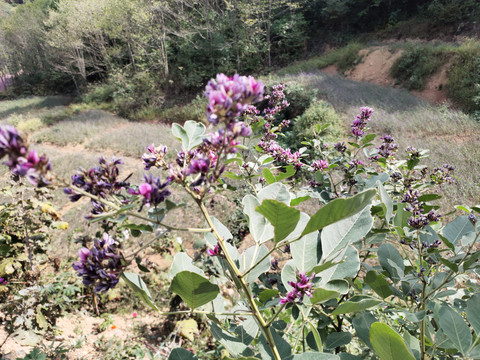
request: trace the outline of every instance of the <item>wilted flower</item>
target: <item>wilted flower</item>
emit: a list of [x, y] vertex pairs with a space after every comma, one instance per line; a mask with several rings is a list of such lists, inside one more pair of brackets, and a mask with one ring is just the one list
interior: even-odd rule
[[168, 167], [164, 159], [167, 152], [167, 147], [163, 146], [155, 147], [153, 143], [146, 148], [148, 152], [143, 154], [142, 159], [143, 163], [145, 166], [145, 170], [150, 170], [151, 167], [164, 168]]
[[257, 81], [252, 77], [241, 76], [237, 74], [229, 77], [223, 74], [217, 74], [216, 79], [213, 79], [208, 82], [205, 93], [208, 99], [207, 116], [209, 121], [217, 125], [220, 121], [230, 123], [234, 118], [239, 116], [244, 111], [248, 109], [248, 105], [259, 101], [263, 99], [264, 86], [261, 81]]
[[310, 277], [303, 273], [299, 273], [297, 276], [297, 282], [289, 281], [288, 283], [293, 289], [288, 293], [286, 297], [280, 300], [280, 304], [292, 303], [298, 299], [299, 303], [302, 303], [304, 296], [312, 297], [313, 295], [311, 291], [313, 286], [312, 280], [316, 277], [314, 272]]
[[84, 248], [79, 250], [80, 261], [74, 262], [73, 267], [82, 278], [84, 286], [93, 286], [95, 292], [99, 292], [106, 291], [116, 286], [125, 268], [125, 262], [122, 255], [118, 252], [118, 247], [114, 239], [105, 233], [101, 239], [94, 239], [93, 245], [90, 249]]
[[339, 142], [334, 144], [334, 149], [342, 154], [346, 151], [347, 148], [346, 147], [345, 142]]

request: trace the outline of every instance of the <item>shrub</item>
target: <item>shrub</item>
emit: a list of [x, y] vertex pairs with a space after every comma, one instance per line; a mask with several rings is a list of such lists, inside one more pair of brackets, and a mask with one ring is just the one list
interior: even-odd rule
[[[286, 146], [297, 150], [303, 146], [301, 143], [305, 140], [312, 140], [321, 134], [321, 137], [327, 141], [331, 141], [337, 139], [341, 136], [341, 124], [342, 120], [333, 107], [327, 101], [319, 100], [311, 104], [302, 115], [300, 115], [293, 120], [290, 126], [292, 130], [285, 134], [285, 138], [280, 138], [281, 142]], [[323, 131], [321, 131], [321, 126], [328, 124], [330, 125]]]
[[426, 79], [431, 75], [432, 75], [444, 64], [448, 61], [450, 54], [440, 49], [418, 45], [414, 45], [407, 48], [404, 52], [401, 57], [397, 59], [391, 68], [390, 75], [400, 83], [410, 90], [420, 90], [424, 88]]
[[480, 83], [480, 43], [472, 39], [472, 40], [466, 42], [458, 48], [453, 66], [451, 68], [448, 74], [448, 80], [446, 87], [447, 95], [453, 100], [464, 108], [467, 112], [473, 112], [480, 109], [479, 105], [473, 100], [478, 93], [474, 85]]

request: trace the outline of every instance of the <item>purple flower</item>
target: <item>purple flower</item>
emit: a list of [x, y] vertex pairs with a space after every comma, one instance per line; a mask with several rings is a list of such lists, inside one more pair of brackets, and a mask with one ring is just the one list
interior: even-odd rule
[[0, 285], [7, 285], [8, 283], [5, 279], [0, 277]]
[[146, 148], [148, 152], [143, 154], [142, 159], [144, 165], [146, 170], [150, 170], [150, 168], [154, 167], [166, 169], [167, 165], [164, 159], [167, 152], [167, 146], [162, 146], [156, 147], [152, 144]]
[[298, 303], [302, 303], [305, 295], [309, 297], [313, 297], [312, 290], [313, 284], [312, 280], [316, 277], [314, 272], [310, 277], [303, 273], [299, 273], [297, 276], [297, 282], [289, 281], [288, 283], [293, 289], [288, 293], [286, 297], [280, 300], [280, 304], [291, 303], [298, 299]]
[[8, 166], [14, 175], [21, 177], [26, 177], [31, 184], [38, 187], [48, 185], [50, 182], [48, 176], [48, 174], [51, 169], [51, 164], [46, 156], [39, 156], [36, 151], [32, 150], [29, 151], [27, 146], [24, 141], [15, 128], [9, 125], [0, 126], [0, 159], [8, 155], [8, 160], [2, 163]]
[[91, 249], [83, 248], [79, 250], [80, 261], [74, 262], [73, 267], [82, 278], [84, 286], [93, 286], [95, 292], [99, 292], [106, 291], [114, 287], [118, 283], [119, 279], [125, 268], [125, 260], [119, 251], [116, 243], [112, 237], [105, 233], [101, 239], [94, 239], [93, 245]]
[[218, 243], [217, 243], [213, 249], [207, 249], [206, 251], [209, 256], [219, 256], [221, 252], [221, 249]]
[[322, 170], [322, 171], [328, 169], [329, 165], [327, 161], [322, 159], [318, 159], [320, 160], [317, 160], [312, 163], [312, 167], [315, 171]]
[[394, 143], [394, 140], [392, 136], [388, 135], [384, 135], [384, 136], [380, 138], [384, 141], [383, 142], [378, 148], [378, 154], [384, 158], [388, 158], [392, 156], [397, 151], [398, 147], [398, 145]]
[[[81, 168], [72, 177], [72, 185], [73, 185], [91, 194], [99, 197], [106, 200], [108, 196], [117, 195], [121, 190], [129, 185], [126, 181], [118, 181], [119, 171], [118, 165], [123, 164], [122, 160], [113, 158], [108, 164], [103, 157], [99, 159], [99, 166], [97, 166], [88, 170]], [[106, 209], [104, 204], [95, 200], [91, 200], [92, 208], [91, 214], [98, 214], [103, 213]], [[74, 188], [65, 188], [63, 192], [69, 195], [72, 202], [78, 201], [83, 195], [76, 193]]]
[[248, 109], [248, 105], [259, 101], [263, 99], [264, 86], [261, 81], [257, 81], [252, 77], [241, 76], [237, 74], [229, 77], [223, 74], [218, 74], [215, 79], [210, 80], [207, 84], [205, 94], [208, 99], [207, 116], [209, 121], [217, 125], [220, 121], [230, 123], [234, 118], [239, 116], [244, 111]]
[[358, 138], [362, 137], [365, 133], [364, 131], [367, 125], [368, 121], [370, 121], [374, 110], [368, 107], [361, 107], [361, 112], [356, 118], [353, 122], [351, 126], [351, 131], [353, 135], [357, 138]]
[[478, 221], [478, 219], [472, 211], [468, 216], [468, 218], [471, 223], [475, 225]]
[[197, 174], [199, 173], [206, 174], [209, 172], [210, 168], [210, 159], [208, 158], [199, 157], [194, 159], [190, 162], [190, 166], [188, 172], [189, 175]]
[[345, 153], [346, 149], [347, 149], [345, 143], [345, 142], [339, 142], [334, 144], [334, 149], [342, 154]]
[[162, 183], [160, 177], [156, 177], [144, 175], [145, 182], [141, 183], [138, 187], [138, 191], [131, 188], [127, 191], [133, 195], [141, 195], [143, 198], [142, 205], [139, 210], [140, 212], [144, 205], [148, 204], [152, 206], [157, 206], [161, 203], [165, 201], [167, 197], [171, 194], [169, 190], [165, 188], [167, 187], [169, 183], [168, 179], [165, 183]]

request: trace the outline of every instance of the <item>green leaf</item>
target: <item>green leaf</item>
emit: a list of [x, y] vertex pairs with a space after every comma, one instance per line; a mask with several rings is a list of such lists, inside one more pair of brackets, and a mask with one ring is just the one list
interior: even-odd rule
[[235, 334], [230, 333], [225, 331], [214, 323], [210, 322], [209, 324], [211, 332], [214, 338], [222, 344], [226, 348], [230, 355], [234, 356], [245, 355], [253, 355], [251, 354], [245, 354], [246, 351], [248, 351], [248, 345], [244, 343], [240, 337]]
[[125, 224], [121, 227], [124, 228], [134, 230], [149, 232], [153, 232], [153, 228], [149, 225], [143, 224]]
[[404, 265], [402, 256], [394, 246], [388, 243], [384, 243], [379, 247], [378, 252], [379, 261], [381, 265], [389, 274], [392, 280], [398, 281], [402, 277], [404, 276], [404, 271], [405, 267]]
[[314, 290], [313, 295], [311, 299], [311, 303], [314, 305], [316, 304], [320, 304], [332, 299], [336, 298], [340, 296], [340, 293], [336, 291], [323, 289], [322, 288], [318, 288]]
[[182, 146], [187, 152], [202, 143], [204, 135], [205, 130], [205, 126], [202, 124], [191, 120], [185, 121], [184, 127], [177, 123], [172, 123], [172, 132], [174, 136], [182, 142]]
[[256, 207], [260, 205], [259, 200], [255, 197], [251, 195], [247, 195], [242, 199], [243, 211], [246, 216], [247, 216], [249, 228], [251, 234], [253, 238], [257, 243], [261, 243], [270, 239], [274, 238], [274, 228], [264, 216], [256, 211]]
[[204, 271], [194, 265], [193, 264], [193, 260], [185, 252], [180, 252], [175, 255], [169, 273], [170, 279], [174, 279], [175, 275], [183, 271], [188, 271], [196, 273], [201, 276], [205, 276]]
[[370, 332], [370, 341], [375, 352], [379, 356], [380, 360], [415, 360], [415, 358], [409, 350], [401, 336], [387, 325], [379, 322], [376, 322], [371, 325]]
[[275, 176], [273, 174], [268, 168], [264, 168], [262, 172], [262, 174], [268, 184], [272, 184], [276, 182]]
[[475, 228], [468, 218], [468, 216], [459, 216], [451, 222], [447, 224], [443, 230], [443, 235], [454, 245], [458, 245], [459, 241], [466, 235], [470, 233], [475, 232]]
[[397, 227], [402, 229], [403, 227], [407, 226], [408, 222], [408, 218], [412, 215], [411, 214], [410, 212], [404, 210], [406, 206], [407, 205], [403, 203], [399, 203], [398, 205], [397, 203], [397, 211], [394, 218], [394, 225]]
[[393, 212], [393, 202], [389, 194], [388, 194], [383, 186], [380, 181], [377, 181], [377, 186], [378, 188], [381, 201], [385, 207], [385, 218], [387, 222], [389, 222]]
[[293, 242], [290, 246], [291, 253], [296, 267], [300, 272], [308, 272], [318, 264], [321, 260], [322, 254], [321, 242], [318, 240], [319, 236], [318, 232], [314, 232], [304, 236], [300, 240]]
[[358, 312], [372, 307], [378, 305], [381, 301], [372, 297], [367, 296], [363, 296], [355, 295], [350, 300], [340, 304], [332, 313], [331, 315], [335, 315], [351, 313]]
[[321, 337], [316, 327], [309, 321], [308, 320], [307, 324], [310, 329], [315, 341], [316, 349], [317, 350], [321, 352], [323, 351], [323, 346]]
[[374, 219], [370, 214], [370, 206], [366, 206], [363, 210], [352, 216], [325, 227], [321, 233], [321, 240], [323, 256], [324, 258], [328, 258], [332, 255], [348, 246], [358, 241], [368, 234], [373, 224]]
[[457, 271], [459, 270], [458, 265], [457, 265], [444, 258], [441, 258], [440, 256], [439, 260], [442, 264], [446, 266], [451, 270], [455, 272], [459, 272]]
[[438, 200], [442, 198], [443, 197], [437, 194], [423, 194], [418, 198], [419, 202], [426, 202]]
[[259, 202], [261, 202], [266, 199], [275, 200], [285, 203], [287, 205], [289, 205], [291, 200], [291, 195], [289, 191], [285, 185], [280, 183], [274, 183], [262, 189], [258, 194], [258, 198]]
[[369, 335], [370, 333], [370, 328], [373, 323], [377, 322], [377, 320], [370, 312], [366, 311], [360, 313], [355, 316], [352, 322], [354, 328], [357, 334], [358, 338], [366, 344], [370, 348], [372, 348]]
[[[284, 339], [283, 339], [281, 335], [276, 332], [273, 327], [269, 327], [274, 341], [281, 358], [282, 359], [290, 359], [292, 350], [288, 342]], [[262, 359], [265, 360], [275, 359], [267, 342], [263, 334], [259, 337], [259, 345], [260, 354], [262, 355]]]
[[326, 353], [312, 352], [305, 352], [301, 354], [294, 355], [293, 360], [340, 360], [340, 357], [336, 355]]
[[313, 215], [302, 234], [303, 235], [316, 231], [336, 222], [354, 215], [361, 211], [370, 204], [373, 198], [376, 194], [375, 190], [371, 189], [366, 191], [359, 193], [352, 197], [347, 199], [336, 199], [328, 203]]
[[334, 263], [339, 263], [334, 266], [328, 268], [321, 273], [321, 280], [320, 284], [322, 286], [332, 280], [341, 279], [352, 278], [356, 276], [358, 271], [360, 268], [360, 261], [358, 251], [354, 246], [348, 246], [347, 248], [332, 259], [331, 259]]
[[295, 175], [296, 172], [293, 165], [289, 165], [285, 167], [285, 172], [279, 172], [276, 177], [276, 181], [278, 182]]
[[267, 289], [262, 291], [261, 291], [258, 296], [258, 299], [263, 303], [264, 303], [272, 298], [277, 296], [279, 293], [279, 291], [274, 289]]
[[372, 270], [373, 271], [368, 271], [368, 272], [365, 279], [367, 284], [377, 293], [380, 297], [385, 298], [393, 294], [388, 282], [383, 276], [384, 275], [377, 275], [376, 271]]
[[[263, 245], [259, 246], [261, 247], [252, 246], [247, 249], [241, 254], [239, 259], [240, 265], [240, 270], [243, 275], [247, 271], [254, 265], [263, 257], [268, 254], [268, 249]], [[262, 274], [266, 272], [270, 269], [271, 264], [269, 255], [263, 261], [244, 277], [245, 281], [248, 283], [252, 283]]]
[[328, 335], [326, 339], [325, 346], [325, 347], [329, 349], [333, 349], [349, 344], [352, 339], [352, 335], [348, 332], [333, 332]]
[[440, 326], [444, 333], [448, 338], [464, 356], [466, 354], [472, 343], [472, 338], [469, 327], [465, 322], [462, 316], [455, 311], [447, 305], [443, 305], [440, 309], [439, 314], [439, 320]]
[[301, 203], [305, 201], [310, 199], [311, 197], [307, 195], [308, 196], [300, 196], [291, 200], [290, 206], [296, 206]]
[[171, 351], [171, 352], [168, 358], [168, 360], [198, 360], [198, 358], [191, 352], [185, 349], [181, 348], [176, 348]]
[[154, 310], [158, 311], [158, 307], [156, 306], [146, 285], [143, 281], [140, 276], [134, 273], [125, 272], [122, 276], [123, 279], [136, 294], [148, 305]]
[[190, 308], [195, 309], [215, 299], [215, 298], [219, 292], [219, 287], [216, 285], [211, 283], [204, 277], [196, 273], [189, 271], [183, 271], [176, 274], [172, 281], [170, 290], [180, 296], [187, 304]]
[[475, 331], [478, 337], [479, 335], [480, 337], [480, 294], [474, 294], [467, 302], [467, 306], [466, 313], [467, 319], [470, 324]]
[[270, 222], [274, 228], [274, 241], [277, 243], [286, 238], [295, 228], [300, 218], [300, 211], [276, 200], [265, 199], [261, 205], [256, 207], [256, 211], [265, 216]]

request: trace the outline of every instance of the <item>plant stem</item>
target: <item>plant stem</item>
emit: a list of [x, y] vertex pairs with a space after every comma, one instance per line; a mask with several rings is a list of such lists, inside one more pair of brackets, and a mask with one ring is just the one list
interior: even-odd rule
[[245, 299], [255, 319], [271, 350], [275, 360], [282, 360], [273, 338], [269, 325], [265, 321], [256, 304], [251, 293], [248, 285], [245, 281], [235, 263], [228, 252], [225, 241], [216, 229], [210, 216], [206, 208], [201, 199], [199, 199], [186, 187], [187, 192], [189, 192], [196, 201], [206, 220], [216, 238], [221, 249], [232, 277], [236, 279], [240, 285], [243, 291]]
[[217, 312], [202, 311], [194, 310], [183, 310], [179, 311], [172, 311], [168, 312], [158, 311], [157, 312], [159, 315], [164, 316], [182, 314], [193, 314], [210, 315], [214, 315], [233, 316], [252, 316], [254, 315], [250, 312], [230, 312], [232, 313], [224, 312], [223, 313]]

